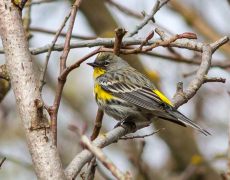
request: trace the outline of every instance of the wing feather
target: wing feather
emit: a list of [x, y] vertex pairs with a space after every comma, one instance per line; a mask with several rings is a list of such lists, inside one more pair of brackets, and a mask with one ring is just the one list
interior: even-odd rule
[[142, 87], [134, 84], [130, 84], [119, 82], [120, 83], [116, 82], [110, 83], [105, 84], [105, 80], [101, 85], [103, 89], [111, 93], [115, 96], [134, 104], [140, 107], [150, 110], [154, 110], [158, 108], [161, 103], [162, 105], [162, 100], [150, 89], [145, 87], [145, 88]]
[[202, 128], [175, 109], [171, 104], [171, 103], [165, 96], [152, 86], [147, 83], [148, 85], [149, 86], [142, 84], [139, 85], [137, 79], [135, 81], [135, 77], [132, 83], [128, 83], [127, 81], [122, 81], [114, 80], [114, 78], [111, 79], [107, 77], [102, 77], [104, 78], [98, 78], [97, 80], [98, 82], [101, 86], [101, 88], [117, 97], [127, 101], [136, 105], [139, 107], [143, 108], [148, 110], [157, 112], [157, 116], [162, 119], [170, 121], [178, 124], [184, 126], [188, 125], [198, 130], [204, 134], [206, 135], [210, 134], [209, 132]]

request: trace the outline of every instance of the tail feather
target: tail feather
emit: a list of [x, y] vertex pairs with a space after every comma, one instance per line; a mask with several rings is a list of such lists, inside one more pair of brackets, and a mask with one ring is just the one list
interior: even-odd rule
[[186, 125], [193, 127], [195, 129], [196, 129], [202, 133], [207, 136], [207, 135], [211, 135], [208, 131], [202, 128], [194, 122], [175, 109], [167, 109], [169, 108], [165, 109], [170, 115], [176, 119], [175, 122], [176, 120], [178, 121], [185, 124]]

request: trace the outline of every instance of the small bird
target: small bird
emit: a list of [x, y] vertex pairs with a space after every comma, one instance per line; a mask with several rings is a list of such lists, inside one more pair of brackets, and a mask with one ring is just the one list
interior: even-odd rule
[[93, 76], [94, 80], [94, 89], [95, 99], [100, 109], [101, 109], [107, 114], [120, 122], [133, 123], [138, 127], [144, 124], [150, 124], [151, 120], [158, 119], [166, 120], [186, 127], [187, 125], [192, 127], [203, 133], [205, 135], [209, 135], [210, 133], [185, 116], [177, 110], [166, 96], [158, 90], [156, 88], [152, 82], [145, 76], [132, 67], [125, 61], [121, 58], [117, 56], [112, 53], [100, 53], [97, 57], [93, 63], [86, 63], [94, 68]]

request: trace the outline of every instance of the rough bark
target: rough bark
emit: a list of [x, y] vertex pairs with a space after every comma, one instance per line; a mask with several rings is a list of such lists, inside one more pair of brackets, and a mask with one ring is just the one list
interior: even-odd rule
[[36, 102], [41, 101], [36, 79], [33, 68], [33, 64], [29, 50], [28, 43], [26, 39], [22, 24], [21, 13], [18, 7], [15, 6], [11, 1], [7, 0], [0, 0], [0, 33], [2, 40], [5, 53], [6, 62], [8, 71], [10, 76], [12, 86], [15, 96], [17, 105], [26, 136], [29, 150], [31, 155], [35, 170], [38, 179], [65, 179], [60, 160], [58, 153], [53, 141], [52, 133], [47, 129], [46, 136], [44, 128], [39, 129], [35, 130], [31, 130], [31, 126], [35, 124], [38, 125], [38, 123], [43, 121], [42, 113], [42, 109], [36, 106]]

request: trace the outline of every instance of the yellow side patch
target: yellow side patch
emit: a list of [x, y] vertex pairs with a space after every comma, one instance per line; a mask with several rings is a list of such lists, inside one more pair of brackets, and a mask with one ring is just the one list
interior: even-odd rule
[[98, 100], [104, 101], [109, 100], [111, 100], [113, 97], [111, 94], [102, 89], [100, 85], [99, 84], [95, 84], [94, 87], [94, 92]]
[[156, 94], [157, 94], [160, 99], [165, 103], [169, 105], [173, 106], [173, 105], [169, 99], [158, 90], [156, 89], [152, 91]]
[[99, 67], [95, 67], [94, 70], [93, 75], [94, 79], [95, 79], [101, 75], [102, 75], [106, 72], [105, 69]]
[[198, 165], [202, 163], [203, 162], [203, 158], [199, 155], [193, 155], [191, 159], [191, 164], [194, 165]]

